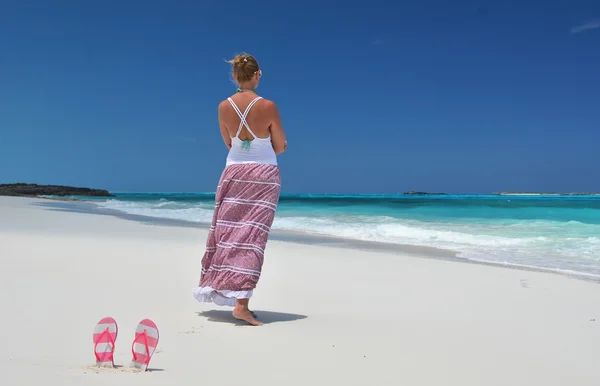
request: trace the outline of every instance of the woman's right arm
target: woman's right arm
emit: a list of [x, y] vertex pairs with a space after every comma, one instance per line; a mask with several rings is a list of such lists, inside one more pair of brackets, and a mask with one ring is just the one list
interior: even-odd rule
[[219, 104], [218, 109], [218, 118], [220, 130], [223, 140], [228, 149], [231, 149], [232, 146], [231, 139], [228, 129], [223, 120], [223, 116], [226, 106], [225, 101], [224, 101]]
[[271, 140], [275, 153], [278, 155], [286, 151], [287, 143], [285, 133], [282, 124], [281, 119], [277, 105], [273, 101], [268, 101], [267, 109], [271, 118], [270, 128], [271, 136]]

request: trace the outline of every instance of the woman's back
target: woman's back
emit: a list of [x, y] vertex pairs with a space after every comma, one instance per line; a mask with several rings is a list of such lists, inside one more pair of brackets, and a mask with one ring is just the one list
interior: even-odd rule
[[[271, 141], [270, 124], [271, 119], [268, 117], [271, 115], [267, 109], [258, 110], [256, 107], [261, 101], [265, 102], [262, 97], [255, 96], [244, 106], [239, 106], [232, 96], [225, 101], [229, 104], [229, 108], [223, 107], [224, 113], [228, 116], [223, 118], [223, 122], [231, 138], [230, 149], [227, 159], [226, 165], [248, 163], [259, 163], [273, 165], [277, 165], [277, 157]], [[235, 98], [239, 101], [246, 98]], [[237, 127], [233, 124], [237, 122]], [[233, 117], [236, 116], [237, 120]]]
[[[236, 137], [241, 121], [240, 117], [235, 107], [243, 114], [250, 105], [250, 109], [245, 119], [252, 132], [259, 138], [266, 138], [270, 137], [270, 131], [271, 115], [268, 107], [269, 101], [259, 97], [256, 94], [248, 92], [239, 92], [222, 102], [222, 111], [220, 111], [220, 118], [226, 126], [230, 137], [232, 138]], [[254, 136], [249, 132], [246, 125], [242, 125], [242, 128], [238, 136], [242, 140], [253, 140]]]

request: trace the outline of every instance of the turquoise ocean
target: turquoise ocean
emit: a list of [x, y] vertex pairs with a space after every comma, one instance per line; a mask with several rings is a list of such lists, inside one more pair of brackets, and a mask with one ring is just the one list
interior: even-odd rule
[[[457, 252], [458, 257], [470, 260], [514, 265], [590, 275], [600, 277], [600, 196], [524, 195], [348, 195], [314, 194], [284, 195], [280, 199], [273, 230], [287, 230], [322, 236], [332, 236], [346, 239], [442, 248]], [[114, 193], [117, 197], [106, 199], [92, 199], [100, 207], [129, 214], [210, 224], [214, 206], [214, 193]]]

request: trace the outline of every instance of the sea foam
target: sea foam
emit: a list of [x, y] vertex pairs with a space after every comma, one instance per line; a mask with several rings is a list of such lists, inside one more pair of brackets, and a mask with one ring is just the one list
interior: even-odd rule
[[[300, 205], [295, 201], [288, 203], [284, 201], [280, 205], [272, 229], [285, 230], [356, 240], [433, 247], [455, 251], [459, 257], [474, 260], [587, 273], [600, 275], [600, 225], [594, 221], [586, 222], [572, 220], [562, 221], [519, 218], [523, 213], [515, 213], [511, 216], [504, 212], [518, 210], [513, 208], [505, 208], [501, 215], [497, 207], [493, 216], [473, 218], [459, 215], [461, 208], [444, 207], [437, 210], [427, 207], [418, 216], [397, 214], [393, 209], [379, 208], [357, 210], [351, 206], [346, 207], [340, 204], [325, 206], [321, 205], [311, 206], [310, 202], [304, 202]], [[157, 199], [129, 201], [120, 199], [113, 199], [97, 203], [102, 207], [130, 214], [187, 221], [209, 225], [213, 217], [214, 201], [205, 198], [201, 199], [170, 200], [168, 196]], [[577, 208], [582, 219], [586, 220], [597, 214]], [[458, 212], [454, 217], [449, 214], [452, 210]], [[378, 215], [360, 214], [370, 212]]]

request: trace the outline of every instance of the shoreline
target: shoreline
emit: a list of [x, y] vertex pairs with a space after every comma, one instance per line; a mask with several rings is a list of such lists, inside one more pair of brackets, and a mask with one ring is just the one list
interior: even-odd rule
[[[357, 240], [325, 235], [318, 235], [305, 232], [275, 229], [270, 232], [270, 240], [280, 241], [308, 245], [315, 245], [333, 248], [356, 249], [368, 252], [375, 252], [390, 253], [396, 255], [407, 255], [412, 257], [434, 259], [460, 263], [475, 264], [500, 268], [553, 274], [590, 282], [600, 284], [600, 275], [582, 272], [540, 267], [529, 265], [464, 258], [459, 256], [459, 252], [454, 250], [416, 245]], [[116, 210], [104, 208], [94, 202], [81, 199], [73, 199], [49, 198], [40, 198], [39, 206], [64, 210], [68, 212], [77, 212], [90, 214], [111, 216], [126, 220], [152, 225], [201, 229], [207, 231], [210, 225], [197, 222], [132, 214]], [[49, 200], [48, 205], [43, 205], [44, 200]]]

